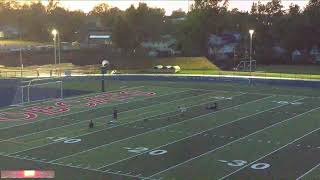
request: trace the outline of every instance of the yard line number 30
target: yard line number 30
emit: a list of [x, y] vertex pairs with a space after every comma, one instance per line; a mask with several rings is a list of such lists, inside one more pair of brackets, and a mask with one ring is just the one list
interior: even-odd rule
[[[229, 161], [223, 160], [219, 160], [219, 162], [225, 163], [229, 166], [236, 167], [240, 167], [245, 165], [249, 162], [242, 160], [233, 160]], [[250, 166], [251, 169], [257, 170], [261, 170], [269, 168], [272, 165], [265, 163], [255, 163]]]
[[[149, 150], [149, 148], [143, 147], [129, 148], [131, 147], [126, 147], [124, 148], [128, 150], [128, 152], [135, 153], [143, 153]], [[153, 156], [162, 155], [167, 153], [167, 150], [163, 150], [159, 149], [160, 150], [155, 150], [148, 152], [148, 154]]]

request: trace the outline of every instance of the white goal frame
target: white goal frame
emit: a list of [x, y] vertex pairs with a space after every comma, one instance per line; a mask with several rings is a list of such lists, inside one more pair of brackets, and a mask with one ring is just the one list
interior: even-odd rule
[[[56, 84], [60, 84], [59, 89], [60, 87], [60, 99], [63, 99], [63, 81], [59, 80], [55, 80], [51, 82], [48, 82], [36, 83], [37, 81], [48, 80], [46, 79], [32, 79], [34, 80], [26, 81], [22, 81], [22, 83], [26, 83], [26, 85], [19, 86], [19, 87], [21, 90], [21, 103], [17, 103], [24, 105], [26, 103], [35, 102], [35, 101], [30, 100], [30, 89], [33, 87], [41, 86], [45, 85]], [[27, 91], [26, 96], [25, 95], [25, 90]], [[43, 101], [41, 100], [35, 100], [38, 101]], [[48, 99], [50, 99], [49, 97]], [[25, 100], [26, 98], [26, 102]]]

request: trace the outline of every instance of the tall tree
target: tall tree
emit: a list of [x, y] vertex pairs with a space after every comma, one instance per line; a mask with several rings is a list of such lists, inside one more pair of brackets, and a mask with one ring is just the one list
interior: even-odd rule
[[171, 18], [176, 18], [185, 17], [186, 16], [186, 12], [184, 12], [180, 7], [180, 9], [173, 11], [172, 10]]
[[222, 5], [225, 7], [229, 6], [228, 5], [228, 0], [194, 0], [194, 8], [197, 9], [217, 8], [220, 4], [220, 3], [224, 3]]
[[116, 7], [112, 7], [109, 5], [105, 3], [101, 3], [94, 7], [89, 13], [89, 15], [99, 17], [103, 26], [103, 27], [111, 29], [113, 28], [117, 20], [117, 18], [119, 18], [123, 12], [119, 9]]

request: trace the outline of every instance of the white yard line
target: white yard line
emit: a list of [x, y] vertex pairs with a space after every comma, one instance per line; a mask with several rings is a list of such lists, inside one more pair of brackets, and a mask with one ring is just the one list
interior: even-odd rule
[[[168, 127], [176, 125], [190, 121], [203, 117], [214, 114], [218, 112], [222, 112], [226, 110], [239, 107], [239, 106], [252, 103], [267, 99], [272, 97], [270, 96], [268, 97], [267, 97], [253, 101], [248, 102], [243, 104], [231, 107], [214, 112], [207, 114], [206, 114], [189, 119], [179, 122], [162, 127], [156, 129], [140, 134], [123, 139], [99, 146], [98, 146], [94, 148], [88, 149], [84, 151], [79, 152], [71, 155], [62, 157], [51, 161], [50, 162], [58, 161], [59, 160], [74, 156], [88, 152], [96, 149], [109, 146], [115, 143], [123, 141], [148, 134], [158, 131], [162, 129], [168, 128]], [[220, 126], [226, 125], [230, 123], [232, 122], [230, 122], [228, 123], [226, 123], [217, 127], [211, 128], [212, 129], [218, 128]], [[106, 165], [102, 166], [104, 167], [99, 167], [98, 169], [105, 167], [105, 166], [109, 166], [110, 164]], [[191, 137], [200, 133], [195, 134], [190, 136], [189, 137]], [[186, 138], [180, 139], [181, 140], [188, 138], [187, 136]], [[207, 130], [206, 130], [204, 131], [209, 131]], [[175, 142], [177, 142], [176, 140]], [[139, 153], [138, 155], [140, 155]], [[120, 161], [122, 161], [121, 159]]]
[[[149, 108], [155, 106], [172, 103], [178, 101], [180, 101], [194, 98], [195, 97], [199, 97], [211, 94], [209, 93], [205, 93], [207, 94], [204, 94], [196, 96], [188, 97], [174, 100], [160, 103], [158, 104], [154, 104], [149, 106], [143, 107], [138, 108], [122, 112], [118, 113], [120, 114], [127, 113], [133, 111], [135, 111], [141, 109]], [[0, 141], [0, 143], [4, 141], [12, 140], [17, 139], [19, 138], [28, 136], [45, 132], [52, 130], [57, 129], [63, 128], [71, 126], [78, 124], [84, 123], [85, 122], [89, 120], [82, 120], [84, 121], [79, 121], [79, 122], [66, 125], [53, 128], [47, 129], [48, 130], [38, 131], [36, 132], [23, 135], [14, 137], [7, 140], [4, 140]], [[106, 115], [108, 116], [103, 116], [92, 119], [93, 120], [102, 119], [113, 115]], [[144, 117], [144, 119], [147, 118], [153, 117], [159, 115], [151, 115], [153, 116]], [[168, 111], [171, 112], [175, 112], [173, 111]], [[148, 111], [147, 113], [149, 113]], [[167, 111], [166, 113], [168, 113]], [[139, 115], [141, 115], [140, 113]]]
[[[244, 166], [229, 174], [219, 179], [220, 180], [225, 179], [234, 174], [251, 165], [257, 162], [266, 157], [271, 155], [276, 152], [290, 145], [307, 136], [315, 132], [320, 130], [320, 128], [318, 128], [311, 131], [312, 132], [307, 133], [300, 137], [295, 139], [294, 140], [279, 148], [263, 156], [262, 156], [254, 161], [253, 161], [250, 163]], [[310, 111], [308, 111], [308, 113], [315, 110], [319, 109], [320, 107], [316, 108]]]
[[292, 119], [299, 117], [316, 110], [320, 108], [320, 107], [318, 107], [313, 109], [312, 109], [308, 111], [292, 117], [283, 121], [276, 123], [267, 127], [254, 132], [248, 135], [233, 141], [228, 143], [224, 145], [207, 152], [195, 157], [183, 162], [168, 168], [164, 170], [150, 176], [148, 177], [152, 177], [162, 173], [170, 170], [187, 163], [204, 156], [216, 151], [234, 143], [238, 142], [239, 141], [247, 138], [256, 134], [264, 131], [271, 128], [286, 122], [290, 121]]
[[[116, 162], [101, 166], [96, 169], [101, 169], [118, 163], [124, 161], [131, 159], [144, 154], [148, 153], [148, 152], [156, 150], [169, 145], [182, 141], [207, 132], [233, 123], [244, 119], [247, 118], [263, 113], [271, 110], [274, 109], [284, 106], [285, 105], [278, 105], [278, 106], [267, 109], [250, 115], [242, 117], [232, 121], [219, 125], [209, 129], [205, 130], [199, 132], [174, 141], [168, 143], [151, 149], [142, 153], [140, 153], [136, 155], [120, 160]], [[264, 100], [272, 97], [274, 96], [270, 96], [262, 99], [259, 100]]]
[[320, 166], [320, 162], [319, 164], [315, 166], [308, 171], [303, 174], [296, 179], [296, 180], [300, 180], [305, 177], [305, 176], [309, 174]]
[[[124, 125], [132, 124], [138, 121], [141, 121], [141, 119], [134, 121], [126, 123], [125, 123], [115, 126], [103, 129], [98, 130], [98, 131], [86, 133], [78, 136], [72, 137], [70, 138], [77, 138], [83, 136], [84, 136], [98, 132], [103, 131], [114, 128], [121, 126], [126, 126]], [[16, 154], [27, 151], [34, 149], [40, 148], [48, 145], [60, 143], [61, 142], [54, 142], [50, 143], [38, 146], [24, 150], [16, 152], [11, 153], [8, 155]], [[193, 107], [194, 106], [199, 106], [199, 105], [208, 103], [209, 102], [204, 102], [206, 103], [203, 103], [195, 105], [188, 107], [189, 108]], [[230, 97], [234, 97], [244, 95], [242, 94], [238, 94], [238, 95], [232, 96]], [[223, 100], [218, 100], [216, 101], [209, 101], [212, 102], [218, 102]], [[223, 111], [227, 109], [230, 109], [231, 107], [229, 108], [227, 108], [220, 111]], [[212, 114], [212, 113], [208, 113], [210, 114], [205, 114], [207, 115]], [[233, 107], [237, 107], [238, 106], [233, 106]], [[168, 112], [164, 113], [165, 114]], [[216, 112], [212, 112], [214, 113]], [[181, 121], [180, 123], [182, 123]]]
[[0, 130], [12, 128], [35, 123], [42, 121], [44, 121], [55, 118], [62, 117], [79, 113], [83, 112], [87, 112], [99, 109], [104, 108], [111, 106], [115, 106], [123, 104], [135, 102], [145, 100], [152, 98], [166, 96], [166, 95], [170, 95], [182, 92], [186, 92], [190, 90], [186, 90], [184, 91], [177, 92], [171, 93], [169, 93], [157, 96], [145, 98], [134, 100], [128, 102], [124, 102], [112, 104], [107, 104], [94, 108], [84, 110], [80, 111], [73, 112], [71, 113], [63, 114], [56, 116], [48, 118], [42, 119], [35, 121], [30, 122], [16, 125], [0, 128]]

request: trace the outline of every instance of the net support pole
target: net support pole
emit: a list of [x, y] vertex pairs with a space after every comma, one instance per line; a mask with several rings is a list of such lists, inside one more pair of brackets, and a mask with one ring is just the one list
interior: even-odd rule
[[30, 101], [30, 86], [28, 86], [27, 91], [27, 98], [28, 102], [27, 100], [28, 104]]
[[23, 85], [21, 88], [21, 103], [23, 106], [24, 102], [24, 98]]
[[61, 80], [60, 85], [60, 94], [62, 100], [63, 98], [63, 82]]
[[101, 91], [104, 92], [105, 92], [105, 75], [107, 71], [106, 67], [103, 67], [102, 65], [101, 70], [101, 75], [102, 73], [101, 82]]

